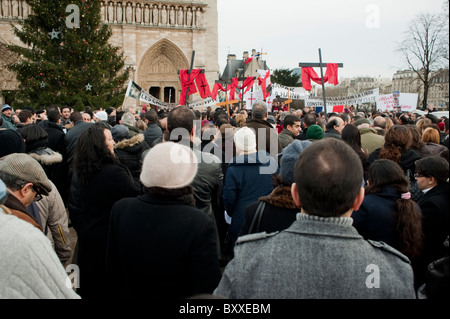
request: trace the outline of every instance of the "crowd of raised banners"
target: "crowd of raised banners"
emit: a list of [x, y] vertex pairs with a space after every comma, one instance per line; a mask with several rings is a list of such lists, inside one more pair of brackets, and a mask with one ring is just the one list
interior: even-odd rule
[[[211, 91], [203, 73], [199, 72], [192, 72], [192, 78], [188, 80], [185, 76], [181, 82], [183, 88], [179, 104], [185, 104], [185, 100], [188, 95], [198, 94], [202, 99], [186, 103], [189, 107], [196, 108], [216, 107], [218, 103], [237, 99], [244, 102], [247, 109], [251, 109], [253, 103], [260, 100], [264, 100], [268, 105], [269, 109], [272, 109], [272, 103], [276, 98], [295, 100], [305, 100], [305, 107], [312, 107], [318, 110], [323, 110], [324, 102], [322, 97], [315, 97], [310, 95], [309, 92], [302, 87], [289, 87], [270, 82], [270, 71], [259, 70], [260, 77], [256, 81], [254, 77], [249, 77], [243, 80], [240, 87], [238, 78], [234, 78], [229, 84], [224, 85], [216, 82], [212, 91]], [[418, 94], [410, 93], [396, 93], [380, 95], [378, 88], [369, 90], [348, 96], [340, 97], [326, 97], [327, 111], [334, 112], [341, 109], [345, 105], [359, 105], [367, 103], [376, 103], [376, 108], [381, 111], [389, 111], [399, 107], [403, 111], [413, 111], [417, 109], [418, 99]], [[134, 82], [130, 81], [125, 97], [132, 97], [142, 102], [162, 108], [166, 108], [173, 107], [175, 104], [163, 102], [145, 91]], [[180, 72], [180, 74], [188, 74], [185, 72]]]

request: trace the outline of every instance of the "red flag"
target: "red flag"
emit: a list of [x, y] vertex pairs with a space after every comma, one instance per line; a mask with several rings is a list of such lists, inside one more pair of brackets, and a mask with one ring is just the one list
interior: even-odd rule
[[253, 56], [249, 58], [245, 61], [245, 65], [246, 64], [250, 63], [253, 59], [254, 57]]
[[333, 106], [333, 113], [342, 113], [344, 110], [344, 105], [335, 105], [337, 106]]

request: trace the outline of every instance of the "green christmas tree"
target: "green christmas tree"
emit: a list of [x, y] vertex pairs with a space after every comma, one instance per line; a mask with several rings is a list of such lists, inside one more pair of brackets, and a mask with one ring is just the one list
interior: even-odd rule
[[123, 54], [119, 48], [107, 43], [112, 34], [111, 28], [100, 21], [100, 0], [26, 0], [33, 12], [17, 26], [12, 25], [13, 32], [26, 46], [12, 45], [7, 47], [19, 56], [17, 63], [8, 65], [8, 68], [16, 72], [17, 78], [21, 83], [17, 92], [15, 106], [30, 105], [37, 109], [53, 104], [71, 106], [78, 110], [84, 110], [85, 106], [106, 108], [110, 106], [117, 107], [123, 102], [129, 71], [125, 66]]

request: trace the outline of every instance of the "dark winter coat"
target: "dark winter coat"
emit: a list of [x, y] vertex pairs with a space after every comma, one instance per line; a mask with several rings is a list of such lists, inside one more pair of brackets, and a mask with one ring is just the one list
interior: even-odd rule
[[396, 226], [396, 201], [401, 198], [401, 192], [390, 187], [386, 187], [376, 194], [370, 194], [366, 195], [358, 211], [352, 212], [353, 225], [358, 231], [358, 233], [366, 239], [378, 241], [382, 241], [399, 250], [400, 246], [397, 227]]
[[433, 156], [437, 155], [437, 156], [445, 150], [446, 150], [446, 147], [443, 145], [430, 142], [429, 142], [425, 144], [419, 152], [419, 155], [423, 157], [428, 156]]
[[110, 278], [114, 278], [111, 290], [115, 298], [161, 298], [165, 299], [184, 298], [197, 294], [211, 294], [219, 282], [221, 276], [218, 263], [217, 244], [214, 223], [208, 216], [196, 208], [187, 204], [182, 197], [174, 198], [158, 195], [145, 194], [136, 198], [123, 199], [114, 205], [111, 213], [110, 230], [108, 240], [107, 267]]
[[[236, 239], [245, 221], [245, 210], [247, 206], [256, 201], [263, 196], [269, 195], [273, 190], [273, 174], [278, 171], [278, 166], [275, 159], [266, 153], [260, 152], [247, 155], [242, 155], [235, 157], [228, 167], [222, 195], [225, 209], [228, 215], [232, 217], [232, 221], [230, 227], [230, 233], [234, 235]], [[270, 174], [263, 171], [270, 168], [273, 169]]]
[[143, 134], [139, 134], [135, 136], [121, 141], [115, 144], [115, 151], [116, 155], [124, 166], [128, 168], [136, 184], [139, 185], [140, 181], [140, 176], [142, 165], [143, 153], [151, 147], [145, 142]]
[[294, 141], [295, 136], [293, 136], [292, 132], [286, 129], [282, 129], [284, 130], [278, 135], [278, 138], [282, 148], [284, 148]]
[[90, 183], [86, 186], [82, 186], [78, 185], [76, 173], [73, 174], [71, 193], [71, 200], [69, 209], [71, 220], [74, 219], [79, 222], [78, 241], [78, 265], [82, 271], [80, 278], [80, 288], [78, 292], [83, 298], [100, 298], [105, 297], [105, 289], [108, 280], [112, 279], [105, 276], [106, 246], [111, 209], [114, 204], [121, 199], [127, 197], [134, 197], [138, 195], [139, 190], [135, 185], [129, 171], [123, 166], [109, 164], [104, 166], [100, 172], [91, 178]]
[[424, 245], [418, 266], [418, 270], [420, 274], [419, 280], [423, 280], [428, 264], [441, 258], [448, 256], [448, 248], [446, 250], [443, 244], [445, 240], [449, 235], [450, 231], [449, 202], [449, 190], [447, 186], [438, 185], [427, 192], [417, 201], [422, 211], [423, 217], [423, 221]]
[[337, 130], [333, 129], [327, 129], [324, 133], [324, 134], [323, 138], [327, 138], [331, 137], [333, 138], [342, 139], [341, 135]]
[[292, 198], [290, 186], [279, 186], [274, 189], [272, 193], [267, 196], [261, 197], [258, 201], [253, 203], [246, 207], [244, 224], [239, 235], [240, 236], [249, 234], [249, 230], [258, 207], [261, 202], [265, 202], [265, 208], [262, 217], [260, 227], [256, 232], [265, 232], [270, 233], [287, 229], [296, 219], [296, 215], [300, 212], [300, 208], [296, 206]]
[[[257, 147], [257, 151], [264, 151], [268, 153], [276, 159], [277, 154], [281, 153], [282, 149], [281, 144], [278, 139], [278, 135], [277, 132], [270, 123], [264, 120], [260, 119], [252, 119], [248, 121], [246, 126], [255, 130]], [[266, 141], [265, 145], [259, 145], [259, 134], [265, 134], [265, 141]]]
[[67, 163], [70, 165], [74, 155], [74, 151], [79, 137], [84, 131], [92, 125], [92, 123], [88, 123], [81, 120], [80, 120], [76, 122], [75, 121], [74, 127], [69, 130], [65, 136], [65, 141], [67, 156]]
[[[413, 150], [411, 149], [407, 149], [402, 155], [399, 163], [397, 163], [401, 166], [405, 173], [406, 173], [409, 169], [413, 175], [415, 172], [415, 162], [421, 158], [421, 156]], [[379, 158], [379, 155], [382, 148], [379, 148], [370, 154], [367, 162], [369, 166], [377, 159]]]
[[163, 134], [162, 131], [161, 127], [156, 124], [149, 124], [147, 128], [143, 133], [145, 140], [146, 143], [151, 147], [153, 146], [153, 142], [157, 139], [162, 137]]

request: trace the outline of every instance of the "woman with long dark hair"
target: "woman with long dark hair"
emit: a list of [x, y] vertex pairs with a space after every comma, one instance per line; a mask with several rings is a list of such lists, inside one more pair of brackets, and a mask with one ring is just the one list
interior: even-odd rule
[[395, 248], [411, 259], [412, 261], [421, 253], [422, 247], [422, 227], [421, 220], [422, 216], [421, 211], [416, 202], [411, 199], [411, 195], [408, 186], [408, 181], [401, 167], [396, 163], [390, 160], [384, 159], [380, 159], [375, 161], [369, 168], [367, 185], [365, 189], [365, 197], [360, 209], [352, 213], [353, 225], [364, 238], [378, 241], [382, 241]]
[[395, 125], [387, 131], [385, 137], [385, 143], [383, 147], [374, 151], [369, 155], [368, 164], [370, 165], [377, 159], [386, 159], [391, 160], [400, 165], [409, 180], [409, 187], [413, 200], [417, 201], [421, 195], [419, 189], [418, 191], [416, 180], [414, 179], [415, 167], [415, 162], [421, 158], [419, 154], [411, 148], [413, 141], [413, 135], [410, 129], [405, 125]]
[[105, 271], [107, 235], [111, 209], [114, 203], [125, 197], [136, 197], [139, 193], [139, 187], [134, 182], [129, 170], [124, 167], [114, 155], [114, 141], [110, 131], [104, 124], [100, 123], [91, 126], [80, 135], [76, 148], [73, 165], [74, 173], [71, 188], [71, 195], [69, 208], [71, 220], [78, 234], [78, 264], [81, 273], [79, 294], [84, 298], [100, 298], [105, 295], [106, 280]]

